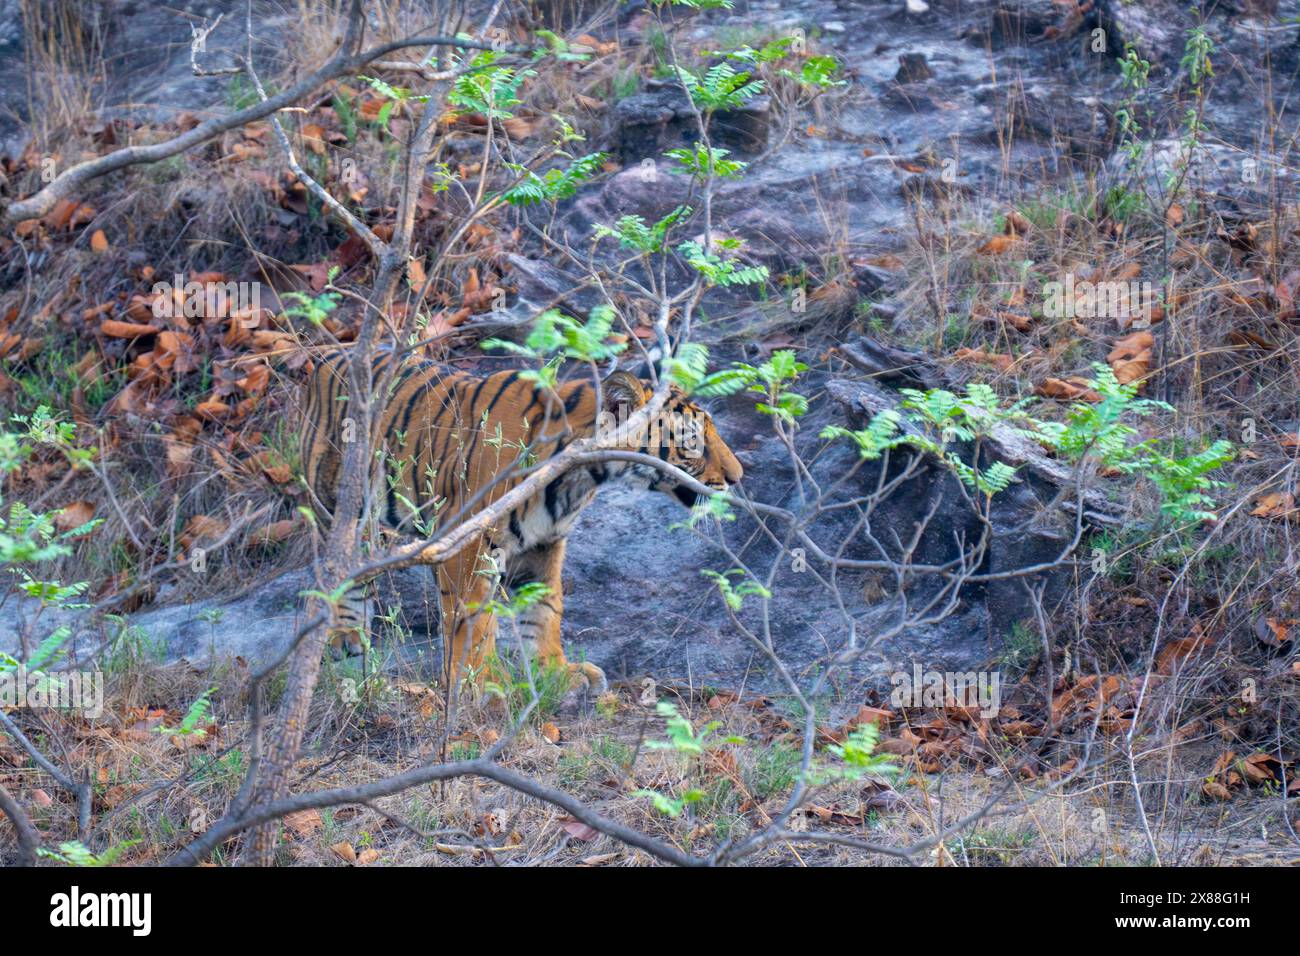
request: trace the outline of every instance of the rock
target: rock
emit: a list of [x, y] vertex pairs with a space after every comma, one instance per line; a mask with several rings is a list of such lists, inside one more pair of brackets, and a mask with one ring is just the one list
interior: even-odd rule
[[920, 82], [933, 78], [935, 74], [930, 68], [924, 55], [920, 53], [906, 53], [899, 56], [899, 68], [895, 76], [895, 81], [900, 84]]
[[[990, 457], [990, 461], [1001, 460], [1020, 470], [1020, 483], [1034, 490], [1041, 504], [1054, 499], [1062, 488], [1070, 490], [1074, 487], [1074, 470], [1047, 455], [1038, 444], [1006, 426], [995, 426], [981, 444]], [[881, 411], [899, 409], [898, 398], [890, 392], [871, 383], [835, 380], [826, 385], [829, 395], [843, 406], [859, 428]], [[867, 367], [896, 366], [880, 369], [886, 378], [919, 378], [921, 387], [933, 387], [933, 373], [926, 374], [926, 362], [919, 373], [911, 372], [917, 365], [909, 360], [906, 353], [878, 345], [873, 347], [859, 344], [841, 347], [841, 352]], [[1119, 524], [1123, 508], [1095, 489], [1085, 489], [1083, 498], [1086, 517], [1096, 525], [1107, 526]], [[1072, 495], [1058, 504], [1058, 513], [1073, 515], [1075, 508]], [[908, 363], [900, 368], [895, 363]]]
[[1122, 0], [1099, 0], [1097, 7], [1100, 24], [1108, 33], [1108, 42], [1116, 56], [1122, 55], [1125, 44], [1132, 44], [1140, 55], [1153, 63], [1153, 73], [1176, 72], [1182, 55], [1186, 32], [1195, 25], [1196, 19], [1190, 5], [1172, 0], [1145, 0], [1141, 3], [1129, 3]]
[[[1297, 176], [1289, 163], [1277, 154], [1254, 151], [1219, 142], [1208, 142], [1191, 153], [1184, 185], [1223, 212], [1228, 205], [1243, 213], [1265, 218], [1272, 201], [1272, 191], [1276, 188], [1282, 196], [1295, 190]], [[1184, 143], [1178, 139], [1164, 139], [1151, 144], [1136, 168], [1126, 154], [1115, 153], [1106, 164], [1105, 182], [1111, 185], [1145, 189], [1152, 196], [1162, 195], [1171, 173], [1182, 166], [1188, 155]]]
[[906, 351], [877, 341], [867, 336], [862, 336], [855, 342], [845, 343], [836, 350], [853, 366], [876, 380], [892, 387], [927, 388], [937, 387], [941, 382], [941, 375], [932, 360], [920, 353]]
[[[675, 81], [651, 81], [647, 90], [620, 101], [613, 111], [617, 125], [615, 153], [626, 167], [659, 158], [668, 149], [691, 146], [700, 138], [696, 116], [685, 93]], [[715, 148], [724, 148], [738, 154], [757, 154], [767, 145], [769, 126], [769, 99], [759, 95], [739, 109], [719, 111], [713, 116], [709, 130], [710, 141]]]
[[1057, 0], [1000, 0], [994, 10], [988, 26], [988, 36], [994, 48], [1050, 39], [1056, 39], [1073, 34], [1082, 23], [1082, 16], [1073, 21], [1068, 18], [1068, 7]]

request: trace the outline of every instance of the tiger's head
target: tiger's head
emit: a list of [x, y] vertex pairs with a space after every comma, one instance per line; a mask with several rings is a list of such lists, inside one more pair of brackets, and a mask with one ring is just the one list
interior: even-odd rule
[[[743, 478], [743, 467], [718, 432], [710, 415], [674, 385], [658, 417], [650, 421], [629, 443], [629, 449], [654, 456], [677, 467], [711, 489], [724, 492]], [[620, 423], [648, 401], [654, 391], [652, 383], [625, 371], [616, 371], [602, 381], [605, 410]], [[652, 490], [671, 494], [686, 507], [693, 507], [701, 496], [669, 475], [650, 466], [634, 465], [631, 471]]]

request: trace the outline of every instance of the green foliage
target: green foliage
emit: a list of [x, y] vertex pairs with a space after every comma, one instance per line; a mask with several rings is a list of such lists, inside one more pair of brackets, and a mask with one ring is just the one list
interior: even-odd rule
[[[740, 569], [732, 569], [722, 573], [706, 569], [701, 571], [701, 575], [713, 580], [728, 607], [733, 611], [741, 610], [745, 597], [755, 595], [768, 600], [772, 596], [769, 590], [757, 582], [747, 578], [745, 572]], [[733, 585], [730, 579], [737, 576], [743, 579], [738, 583]]]
[[387, 132], [392, 113], [398, 104], [406, 101], [417, 102], [424, 102], [429, 99], [429, 95], [416, 95], [410, 89], [403, 87], [394, 87], [381, 79], [363, 75], [359, 77], [387, 100], [381, 108], [375, 118], [375, 123]]
[[[990, 496], [1004, 490], [1015, 478], [1015, 469], [1001, 461], [981, 470], [946, 448], [952, 441], [973, 442], [998, 428], [1009, 428], [1050, 448], [1067, 462], [1077, 463], [1088, 457], [1103, 467], [1147, 478], [1160, 490], [1162, 514], [1177, 523], [1212, 519], [1214, 503], [1208, 492], [1223, 484], [1208, 475], [1231, 460], [1234, 453], [1230, 443], [1220, 440], [1191, 455], [1175, 458], [1161, 451], [1156, 440], [1132, 443], [1136, 430], [1127, 420], [1170, 408], [1163, 403], [1137, 397], [1137, 384], [1120, 384], [1109, 366], [1098, 363], [1090, 387], [1103, 397], [1100, 402], [1071, 404], [1065, 423], [1040, 421], [1027, 412], [1028, 399], [1004, 407], [991, 387], [973, 382], [962, 397], [943, 389], [901, 391], [906, 418], [891, 410], [877, 414], [864, 430], [853, 430], [831, 425], [821, 432], [823, 438], [852, 440], [863, 457], [871, 460], [902, 444], [935, 455], [968, 486]], [[899, 431], [904, 423], [920, 430]]]
[[732, 51], [725, 51], [719, 50], [711, 51], [713, 55], [721, 56], [758, 66], [783, 59], [790, 54], [796, 38], [792, 36], [787, 36], [767, 43], [758, 50], [748, 44], [740, 49]]
[[731, 367], [701, 378], [694, 386], [694, 393], [706, 398], [735, 394], [745, 389], [764, 395], [767, 400], [756, 405], [758, 410], [786, 421], [792, 421], [806, 412], [808, 405], [806, 397], [789, 391], [788, 387], [808, 366], [796, 360], [794, 350], [777, 350], [762, 365], [756, 366], [735, 362]]
[[731, 178], [740, 174], [749, 164], [742, 162], [723, 159], [729, 154], [729, 150], [707, 146], [697, 141], [691, 149], [683, 148], [670, 150], [665, 154], [678, 162], [679, 168], [674, 169], [673, 173], [688, 174], [700, 178], [714, 177], [723, 178]]
[[507, 660], [497, 657], [488, 663], [488, 678], [484, 684], [485, 693], [502, 701], [512, 719], [523, 713], [524, 709], [533, 703], [535, 689], [536, 704], [529, 717], [530, 722], [539, 723], [557, 712], [565, 696], [571, 689], [571, 677], [567, 666], [555, 661], [537, 661], [525, 662], [516, 670], [512, 670]]
[[502, 194], [502, 198], [511, 205], [523, 206], [547, 203], [574, 197], [578, 187], [598, 173], [608, 154], [597, 152], [572, 160], [567, 167], [551, 169], [541, 176], [516, 164], [506, 164], [513, 170], [524, 173], [523, 180]]
[[[295, 304], [284, 309], [284, 316], [291, 318], [301, 318], [319, 328], [337, 307], [342, 297], [341, 293], [327, 290], [313, 296], [307, 293], [294, 291], [282, 293], [281, 298]], [[337, 275], [340, 267], [336, 265], [331, 267], [327, 273], [327, 284], [332, 283]]]
[[695, 10], [732, 9], [734, 5], [733, 0], [653, 0], [654, 4], [659, 7], [666, 5], [677, 6]]
[[534, 382], [540, 387], [552, 388], [557, 384], [560, 360], [568, 358], [590, 363], [607, 361], [627, 348], [625, 343], [609, 343], [615, 314], [610, 306], [599, 306], [593, 309], [588, 320], [584, 323], [557, 310], [548, 310], [536, 319], [523, 345], [502, 339], [487, 339], [480, 344], [483, 349], [498, 348], [533, 360], [544, 360], [551, 356], [556, 356], [540, 369], [523, 372], [520, 377]]
[[1024, 410], [1027, 400], [1003, 408], [994, 390], [982, 383], [971, 383], [962, 397], [943, 389], [922, 390], [902, 389], [904, 415], [888, 410], [877, 413], [864, 429], [852, 430], [830, 425], [821, 432], [821, 437], [854, 441], [863, 459], [874, 460], [885, 452], [902, 445], [934, 455], [968, 487], [990, 496], [1006, 489], [1015, 478], [1015, 469], [999, 460], [984, 470], [967, 462], [946, 447], [953, 442], [974, 442], [1000, 426], [1014, 429], [1025, 435], [1035, 436], [1034, 423]]
[[737, 70], [726, 61], [715, 65], [702, 73], [697, 73], [679, 66], [675, 68], [677, 77], [690, 96], [696, 107], [707, 114], [720, 109], [733, 109], [744, 105], [749, 100], [763, 92], [765, 83], [761, 80], [753, 79], [750, 72]]
[[[38, 601], [41, 606], [70, 610], [83, 609], [88, 606], [80, 599], [89, 586], [86, 582], [63, 583], [37, 576], [33, 573], [39, 566], [71, 553], [70, 540], [89, 533], [101, 523], [101, 519], [93, 519], [61, 533], [55, 525], [55, 512], [36, 512], [20, 501], [9, 502], [6, 511], [3, 490], [6, 477], [16, 471], [42, 448], [56, 450], [75, 471], [87, 467], [96, 453], [95, 449], [77, 446], [74, 424], [58, 421], [45, 406], [40, 406], [29, 416], [12, 416], [11, 423], [23, 426], [21, 431], [0, 430], [0, 567], [17, 579], [16, 588], [25, 595]], [[70, 636], [68, 627], [59, 627], [43, 639], [27, 663], [32, 670], [38, 670], [53, 662]], [[18, 665], [10, 655], [0, 654], [0, 670], [10, 670]]]
[[[44, 639], [32, 653], [26, 662], [26, 667], [29, 673], [43, 670], [63, 656], [64, 646], [71, 636], [71, 629], [66, 626], [60, 626]], [[15, 671], [21, 662], [6, 653], [0, 651], [0, 673]]]
[[1185, 41], [1184, 53], [1179, 67], [1186, 72], [1189, 81], [1196, 95], [1200, 96], [1203, 83], [1208, 78], [1213, 78], [1214, 74], [1211, 56], [1215, 49], [1214, 42], [1203, 25], [1198, 25], [1190, 30]]
[[[740, 266], [737, 259], [725, 259], [714, 253], [705, 252], [702, 246], [693, 240], [678, 245], [677, 250], [685, 259], [689, 265], [702, 275], [712, 285], [724, 287], [755, 284], [765, 282], [769, 273], [766, 266]], [[740, 241], [733, 239], [716, 240], [717, 247], [728, 250], [738, 248]]]
[[707, 346], [697, 343], [687, 342], [678, 347], [676, 354], [665, 359], [663, 364], [665, 372], [682, 391], [690, 394], [707, 378], [709, 353]]
[[858, 782], [868, 775], [888, 777], [899, 773], [899, 768], [889, 755], [878, 755], [874, 752], [879, 743], [880, 731], [875, 723], [863, 723], [851, 732], [842, 744], [831, 744], [825, 749], [840, 762], [836, 764], [823, 762], [809, 770], [809, 781], [813, 786], [837, 781]]
[[798, 81], [801, 85], [818, 90], [824, 90], [836, 86], [847, 85], [847, 81], [834, 78], [841, 68], [838, 62], [833, 56], [810, 56], [802, 65], [798, 73], [785, 68], [780, 71], [781, 75]]
[[37, 853], [40, 857], [54, 860], [65, 865], [79, 867], [106, 867], [115, 865], [129, 849], [142, 842], [139, 838], [113, 845], [98, 856], [78, 841], [61, 843], [57, 852], [38, 847]]
[[497, 65], [502, 55], [495, 51], [483, 51], [472, 59], [469, 71], [457, 77], [447, 97], [448, 101], [463, 113], [479, 113], [490, 119], [505, 119], [511, 117], [510, 108], [522, 102], [519, 93], [525, 80], [537, 74], [532, 70], [518, 70]]
[[549, 49], [549, 53], [561, 62], [584, 62], [590, 59], [590, 55], [586, 54], [573, 52], [566, 41], [550, 30], [538, 30], [534, 33], [546, 42]]
[[635, 250], [644, 254], [663, 251], [668, 231], [692, 212], [691, 206], [680, 205], [652, 226], [647, 226], [643, 217], [636, 215], [625, 216], [619, 219], [613, 227], [599, 225], [595, 227], [594, 235], [597, 239], [611, 237], [619, 239], [621, 247]]
[[[846, 85], [847, 81], [834, 79], [841, 66], [834, 57], [823, 55], [809, 56], [801, 65], [797, 72], [788, 68], [778, 69], [778, 75], [794, 80], [802, 86], [819, 92], [832, 87]], [[766, 64], [778, 62], [792, 55], [796, 37], [790, 36], [771, 41], [758, 49], [748, 45], [736, 51], [712, 51], [716, 55], [720, 55], [759, 67]]]
[[[649, 740], [644, 744], [648, 749], [671, 750], [691, 761], [709, 751], [730, 744], [740, 744], [745, 742], [743, 738], [732, 736], [718, 738], [714, 736], [721, 725], [721, 721], [713, 721], [705, 725], [697, 733], [689, 720], [680, 714], [673, 703], [661, 700], [656, 705], [657, 713], [666, 719], [665, 728], [669, 739], [663, 741]], [[633, 795], [650, 799], [657, 810], [666, 816], [677, 817], [690, 805], [703, 799], [706, 794], [695, 788], [687, 787], [678, 799], [653, 790], [643, 789], [636, 791]]]
[[161, 726], [157, 729], [164, 735], [203, 738], [207, 732], [201, 725], [210, 722], [210, 697], [217, 689], [214, 687], [207, 690], [193, 702], [177, 727], [172, 728]]
[[1208, 491], [1224, 486], [1225, 482], [1209, 478], [1209, 473], [1233, 460], [1236, 451], [1226, 440], [1216, 440], [1200, 452], [1181, 458], [1170, 457], [1150, 448], [1136, 461], [1122, 467], [1126, 472], [1143, 475], [1153, 482], [1161, 494], [1161, 512], [1177, 524], [1189, 522], [1213, 520], [1215, 503]]
[[830, 439], [845, 438], [856, 444], [862, 458], [869, 460], [876, 460], [885, 452], [905, 443], [907, 438], [899, 433], [901, 415], [893, 410], [887, 410], [875, 415], [864, 429], [852, 430], [839, 426], [826, 426], [819, 437]]
[[485, 610], [496, 617], [513, 619], [542, 600], [551, 593], [551, 588], [542, 582], [526, 582], [512, 591], [505, 601], [494, 598], [480, 604], [470, 604], [469, 609], [474, 612]]

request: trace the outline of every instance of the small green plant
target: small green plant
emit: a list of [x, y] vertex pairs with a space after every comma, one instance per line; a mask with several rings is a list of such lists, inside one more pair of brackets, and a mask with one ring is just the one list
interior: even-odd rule
[[[295, 291], [282, 293], [281, 298], [294, 304], [284, 310], [284, 316], [291, 318], [302, 318], [319, 328], [337, 307], [342, 297], [341, 293], [327, 289], [316, 295]], [[327, 284], [332, 283], [339, 272], [339, 266], [333, 266], [327, 272]]]
[[[693, 382], [693, 391], [705, 398], [734, 394], [744, 390], [764, 395], [766, 400], [756, 404], [757, 410], [789, 422], [806, 413], [808, 406], [807, 397], [790, 391], [789, 387], [808, 366], [798, 361], [793, 350], [777, 350], [761, 365], [755, 366], [735, 362], [731, 367], [706, 376], [697, 376]], [[698, 362], [687, 370], [687, 374], [697, 374]]]
[[557, 385], [560, 366], [563, 359], [574, 359], [588, 363], [605, 362], [627, 348], [626, 344], [609, 342], [615, 314], [610, 306], [597, 306], [585, 323], [553, 309], [545, 312], [536, 319], [523, 345], [507, 340], [493, 338], [484, 340], [480, 346], [485, 349], [499, 349], [527, 358], [547, 362], [541, 369], [522, 372], [519, 376], [542, 388], [553, 388]]
[[1121, 384], [1107, 365], [1096, 363], [1095, 377], [1089, 384], [1102, 398], [1101, 402], [1072, 404], [1065, 423], [1036, 423], [1037, 437], [1070, 463], [1092, 456], [1103, 466], [1150, 480], [1161, 493], [1161, 515], [1178, 525], [1212, 519], [1214, 502], [1209, 492], [1223, 484], [1209, 474], [1233, 459], [1235, 452], [1230, 442], [1218, 439], [1199, 452], [1183, 457], [1173, 457], [1161, 451], [1155, 439], [1132, 444], [1136, 429], [1125, 421], [1131, 416], [1146, 417], [1160, 410], [1173, 411], [1166, 403], [1137, 397], [1138, 383]]
[[676, 161], [679, 166], [672, 171], [681, 174], [688, 174], [702, 179], [715, 176], [719, 178], [731, 178], [739, 175], [749, 164], [725, 159], [730, 150], [707, 146], [697, 141], [691, 149], [682, 148], [670, 150], [665, 154]]
[[509, 168], [523, 175], [523, 180], [502, 194], [502, 198], [511, 205], [524, 206], [554, 202], [576, 196], [577, 188], [597, 174], [608, 155], [597, 152], [572, 160], [567, 167], [552, 169], [541, 175], [516, 164], [507, 164]]
[[[734, 258], [725, 258], [713, 252], [708, 252], [698, 243], [692, 240], [680, 244], [677, 248], [678, 254], [711, 285], [726, 287], [757, 284], [767, 281], [769, 271], [766, 266], [743, 266]], [[740, 240], [732, 238], [714, 240], [715, 247], [726, 251], [737, 251], [741, 245]]]
[[[761, 584], [746, 577], [744, 570], [732, 569], [721, 573], [704, 568], [700, 574], [714, 581], [726, 605], [733, 611], [739, 611], [743, 607], [744, 599], [749, 596], [758, 596], [764, 599], [771, 599], [771, 592]], [[740, 577], [742, 580], [735, 584], [730, 581], [731, 577]]]
[[719, 109], [733, 109], [742, 106], [750, 99], [762, 93], [765, 83], [761, 80], [753, 79], [750, 72], [737, 70], [728, 63], [723, 61], [700, 74], [679, 66], [675, 70], [677, 77], [695, 104], [706, 116]]
[[[697, 732], [690, 721], [682, 715], [671, 702], [660, 700], [656, 706], [657, 713], [665, 719], [666, 740], [648, 740], [645, 745], [648, 749], [672, 750], [687, 760], [689, 769], [695, 759], [704, 755], [707, 751], [731, 744], [744, 744], [744, 738], [734, 736], [714, 737], [722, 722], [713, 720]], [[680, 816], [688, 807], [705, 799], [705, 792], [689, 784], [689, 771], [688, 782], [680, 797], [672, 797], [655, 790], [643, 789], [636, 791], [633, 795], [650, 799], [657, 812], [670, 817]]]
[[199, 740], [207, 735], [207, 730], [201, 725], [210, 722], [210, 698], [217, 688], [209, 688], [194, 701], [188, 709], [180, 724], [175, 727], [158, 726], [158, 732], [168, 736], [193, 737]]
[[78, 841], [60, 843], [58, 852], [40, 848], [37, 851], [38, 856], [55, 861], [67, 866], [80, 867], [105, 867], [114, 866], [126, 852], [143, 841], [139, 838], [116, 844], [97, 855]]
[[664, 250], [668, 232], [692, 213], [691, 206], [681, 205], [676, 208], [652, 225], [648, 225], [643, 217], [636, 215], [622, 216], [613, 226], [597, 225], [594, 231], [595, 238], [618, 238], [621, 247], [631, 249], [646, 255]]
[[838, 762], [822, 761], [809, 770], [809, 783], [815, 786], [837, 781], [857, 782], [868, 776], [888, 777], [898, 775], [899, 769], [890, 756], [874, 753], [880, 738], [879, 727], [873, 723], [863, 723], [848, 735], [842, 744], [829, 744], [826, 749]]
[[483, 51], [474, 57], [467, 72], [457, 77], [447, 97], [448, 101], [463, 113], [479, 113], [490, 119], [511, 119], [510, 108], [523, 102], [519, 94], [525, 80], [536, 75], [534, 70], [519, 70], [498, 65], [503, 55], [495, 51]]

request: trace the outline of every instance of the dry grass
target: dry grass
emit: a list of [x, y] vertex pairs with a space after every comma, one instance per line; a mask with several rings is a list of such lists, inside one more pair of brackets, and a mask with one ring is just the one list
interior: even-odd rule
[[[896, 757], [901, 772], [894, 783], [836, 783], [816, 789], [791, 825], [898, 848], [928, 839], [1002, 795], [990, 814], [918, 857], [917, 864], [941, 866], [1140, 865], [1151, 861], [1113, 733], [1096, 740], [1089, 769], [1057, 790], [1073, 745], [1063, 742], [1048, 760], [1041, 744], [1002, 734], [997, 723], [983, 742], [971, 727], [940, 767], [920, 751]], [[689, 762], [671, 751], [648, 749], [645, 741], [664, 738], [662, 719], [640, 704], [641, 687], [618, 687], [593, 707], [553, 703], [525, 726], [501, 760], [505, 766], [579, 798], [591, 809], [697, 854], [765, 826], [782, 807], [798, 772], [798, 742], [786, 701], [686, 687], [659, 687], [697, 727], [717, 720], [719, 735], [745, 738]], [[205, 674], [136, 660], [111, 675], [105, 717], [92, 721], [23, 713], [24, 726], [35, 741], [64, 740], [68, 768], [95, 781], [94, 849], [128, 845], [122, 862], [138, 864], [163, 860], [226, 810], [246, 770], [245, 670], [235, 661]], [[287, 819], [281, 861], [293, 865], [345, 865], [354, 853], [374, 865], [649, 865], [654, 859], [576, 824], [560, 810], [486, 780], [465, 778], [410, 790], [374, 803], [298, 813]], [[434, 761], [474, 757], [513, 725], [507, 707], [493, 695], [461, 703], [456, 733], [444, 742], [441, 697], [413, 672], [359, 679], [356, 670], [328, 668], [317, 691], [308, 743], [296, 769], [295, 792], [363, 784]], [[1209, 732], [1157, 745], [1145, 737], [1139, 767], [1143, 780], [1166, 782], [1147, 789], [1147, 813], [1163, 863], [1185, 865], [1294, 862], [1295, 852], [1275, 789], [1239, 786], [1226, 804], [1201, 794], [1207, 768], [1225, 745]], [[33, 808], [47, 847], [75, 837], [75, 806], [13, 748], [0, 748], [0, 780]], [[901, 862], [854, 849], [791, 839], [750, 858], [755, 865], [893, 865]], [[200, 740], [162, 735], [159, 726], [176, 727], [196, 697], [214, 687], [208, 736]], [[647, 788], [674, 797], [689, 787], [705, 793], [689, 814], [672, 820], [637, 793]], [[954, 718], [942, 711], [911, 711], [887, 730], [893, 749], [910, 726], [920, 733]], [[1179, 683], [1153, 711], [1176, 705], [1188, 719], [1188, 683]], [[238, 856], [237, 838], [214, 855], [220, 865]]]

